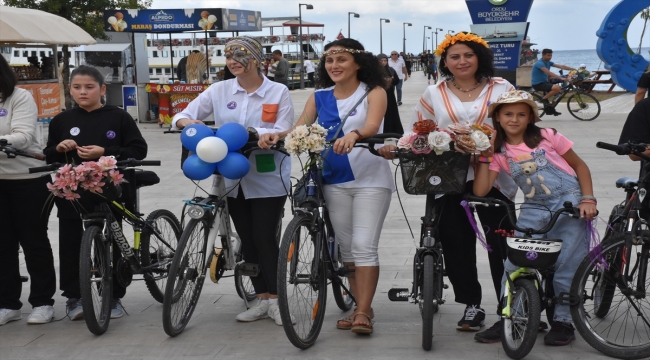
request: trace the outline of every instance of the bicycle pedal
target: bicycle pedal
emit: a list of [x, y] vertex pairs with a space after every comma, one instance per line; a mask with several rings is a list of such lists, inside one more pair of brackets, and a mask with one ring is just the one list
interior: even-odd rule
[[410, 297], [410, 293], [408, 288], [393, 288], [389, 290], [388, 295], [389, 300], [394, 301], [408, 301], [409, 297]]
[[241, 263], [237, 265], [238, 267], [239, 272], [244, 276], [255, 277], [257, 277], [259, 273], [259, 266], [258, 264], [248, 263]]
[[216, 248], [218, 249], [214, 249], [214, 253], [211, 261], [209, 270], [210, 276], [211, 281], [214, 283], [218, 283], [219, 279], [221, 276], [221, 274], [219, 274], [219, 260], [222, 249], [220, 248]]

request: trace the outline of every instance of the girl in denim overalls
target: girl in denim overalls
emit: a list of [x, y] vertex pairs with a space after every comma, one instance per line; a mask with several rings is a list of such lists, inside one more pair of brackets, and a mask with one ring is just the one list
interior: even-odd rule
[[[489, 116], [493, 118], [496, 134], [493, 138], [493, 147], [481, 153], [473, 189], [477, 196], [484, 196], [492, 186], [499, 172], [504, 171], [510, 174], [524, 194], [525, 198], [517, 223], [518, 227], [531, 228], [541, 228], [547, 224], [554, 211], [562, 208], [565, 201], [569, 201], [580, 210], [580, 220], [567, 216], [560, 217], [551, 231], [539, 237], [558, 238], [563, 240], [562, 250], [556, 264], [553, 282], [555, 294], [569, 291], [572, 279], [580, 262], [587, 254], [588, 235], [586, 221], [592, 219], [596, 214], [596, 200], [593, 194], [591, 175], [588, 166], [571, 148], [573, 143], [553, 129], [544, 129], [536, 126], [535, 122], [540, 121], [535, 103], [529, 93], [517, 90], [500, 95], [496, 102], [489, 106]], [[569, 306], [556, 304], [551, 329], [545, 337], [545, 345], [566, 345], [575, 339]], [[507, 260], [505, 266], [506, 272], [512, 272], [518, 268]]]

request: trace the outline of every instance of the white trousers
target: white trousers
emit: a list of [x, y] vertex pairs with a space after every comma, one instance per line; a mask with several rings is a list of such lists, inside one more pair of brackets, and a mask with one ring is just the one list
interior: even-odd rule
[[388, 188], [343, 188], [330, 185], [325, 185], [324, 194], [331, 222], [334, 228], [335, 235], [340, 245], [341, 258], [345, 262], [353, 262], [357, 266], [379, 266], [378, 245], [382, 227], [389, 207], [392, 193]]

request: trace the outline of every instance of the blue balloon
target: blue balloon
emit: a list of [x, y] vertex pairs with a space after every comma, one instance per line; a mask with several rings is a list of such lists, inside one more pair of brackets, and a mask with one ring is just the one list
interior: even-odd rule
[[230, 122], [232, 123], [227, 123], [219, 127], [217, 131], [216, 136], [220, 138], [225, 141], [228, 146], [228, 150], [231, 152], [241, 149], [247, 142], [249, 137], [247, 129], [239, 123]]
[[208, 163], [201, 160], [198, 155], [194, 154], [189, 156], [183, 163], [182, 169], [185, 176], [190, 179], [195, 180], [202, 180], [206, 179], [212, 175], [216, 169], [216, 163]]
[[243, 177], [248, 173], [250, 169], [250, 165], [248, 159], [243, 155], [239, 153], [235, 152], [229, 152], [227, 156], [222, 160], [220, 162], [216, 163], [217, 169], [224, 177], [233, 180], [239, 179]]
[[207, 126], [203, 124], [193, 124], [184, 128], [181, 134], [181, 142], [183, 146], [193, 152], [196, 152], [196, 145], [203, 139], [209, 136], [214, 136], [214, 131]]

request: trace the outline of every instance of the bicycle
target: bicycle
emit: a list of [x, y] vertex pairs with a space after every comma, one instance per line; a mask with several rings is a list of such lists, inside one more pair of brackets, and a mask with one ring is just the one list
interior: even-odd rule
[[[328, 214], [327, 206], [324, 199], [322, 173], [324, 161], [320, 154], [310, 152], [307, 169], [303, 178], [296, 187], [304, 195], [294, 199], [294, 216], [286, 228], [281, 244], [278, 262], [278, 303], [284, 330], [290, 342], [298, 348], [306, 349], [312, 346], [318, 338], [324, 318], [326, 309], [328, 280], [330, 282], [336, 304], [344, 312], [350, 310], [355, 301], [347, 276], [352, 270], [343, 265], [336, 236]], [[371, 153], [380, 156], [372, 146], [366, 146], [362, 144], [383, 144], [385, 138], [399, 138], [399, 134], [382, 134], [359, 141], [355, 147], [366, 147]]]
[[[163, 302], [163, 290], [181, 230], [181, 226], [175, 215], [170, 211], [162, 209], [151, 212], [145, 220], [139, 210], [139, 188], [156, 184], [160, 181], [152, 171], [135, 171], [135, 193], [133, 212], [119, 201], [121, 189], [117, 187], [106, 189], [102, 196], [89, 193], [83, 196], [92, 196], [94, 207], [93, 211], [82, 215], [84, 230], [81, 243], [79, 272], [82, 307], [87, 328], [95, 335], [102, 335], [109, 327], [113, 281], [116, 280], [121, 286], [126, 287], [132, 283], [134, 274], [142, 275], [149, 292], [156, 301]], [[159, 166], [161, 161], [152, 161], [129, 159], [116, 162], [119, 170], [140, 166]], [[119, 222], [114, 213], [120, 215], [124, 221], [132, 226], [134, 233], [134, 246], [130, 246]], [[28, 169], [30, 173], [54, 171], [66, 164], [54, 163], [50, 165]], [[114, 256], [115, 246], [119, 249], [121, 256]]]
[[[515, 230], [521, 232], [524, 236], [516, 236], [507, 233], [507, 257], [518, 269], [510, 273], [506, 272], [506, 280], [503, 300], [500, 308], [502, 323], [501, 336], [503, 349], [508, 356], [513, 359], [520, 359], [529, 354], [535, 343], [540, 326], [542, 310], [553, 311], [555, 304], [577, 305], [577, 298], [570, 293], [562, 293], [556, 296], [553, 287], [553, 267], [559, 256], [562, 246], [562, 239], [554, 239], [532, 238], [537, 234], [545, 234], [551, 230], [560, 216], [567, 213], [576, 218], [580, 218], [580, 210], [567, 201], [563, 205], [564, 207], [555, 211], [546, 226], [540, 229], [522, 228], [517, 226], [514, 212], [508, 210], [508, 217]], [[490, 198], [485, 198], [468, 195], [464, 198], [469, 206], [508, 207], [507, 203], [498, 199]]]
[[[596, 119], [599, 115], [601, 111], [601, 106], [599, 101], [592, 95], [585, 92], [580, 88], [575, 86], [580, 81], [570, 81], [564, 83], [561, 90], [550, 102], [550, 106], [555, 109], [566, 95], [570, 94], [567, 100], [567, 108], [570, 114], [577, 119], [583, 121], [590, 121]], [[529, 91], [538, 107], [538, 113], [540, 118], [547, 113], [543, 99], [546, 92], [540, 93], [531, 88]]]
[[[579, 266], [572, 283], [571, 292], [579, 298], [579, 302], [570, 308], [576, 328], [583, 338], [595, 349], [609, 356], [622, 359], [640, 359], [650, 356], [650, 318], [647, 291], [649, 286], [647, 277], [648, 263], [650, 256], [650, 231], [648, 225], [648, 205], [644, 201], [647, 193], [649, 177], [646, 169], [638, 181], [627, 178], [617, 180], [617, 187], [624, 187], [627, 193], [625, 202], [614, 207], [610, 221], [612, 227], [602, 244], [600, 261], [592, 261], [588, 255]], [[650, 157], [643, 155], [648, 144], [629, 143], [616, 145], [598, 142], [597, 147], [615, 152], [619, 155], [633, 154], [649, 162]], [[592, 253], [592, 257], [598, 254]]]
[[[197, 197], [184, 201], [183, 219], [186, 213], [190, 218], [180, 237], [178, 248], [170, 266], [169, 275], [170, 280], [167, 284], [163, 304], [163, 328], [168, 336], [175, 337], [185, 329], [198, 303], [208, 269], [210, 269], [210, 279], [216, 283], [223, 277], [229, 277], [223, 274], [228, 270], [234, 270], [235, 285], [237, 294], [243, 299], [246, 306], [257, 296], [249, 278], [258, 275], [259, 265], [244, 262], [241, 251], [241, 241], [231, 228], [229, 212], [225, 197], [228, 193], [223, 176], [215, 172], [212, 183], [206, 197]], [[244, 154], [258, 149], [256, 140], [247, 144]], [[282, 216], [276, 229], [276, 239], [279, 240], [282, 223]], [[169, 130], [164, 133], [180, 133], [180, 130]], [[287, 154], [280, 147], [274, 150]], [[217, 237], [221, 240], [218, 244]]]

